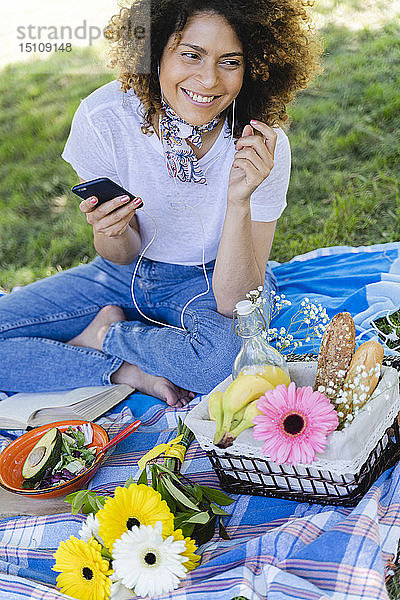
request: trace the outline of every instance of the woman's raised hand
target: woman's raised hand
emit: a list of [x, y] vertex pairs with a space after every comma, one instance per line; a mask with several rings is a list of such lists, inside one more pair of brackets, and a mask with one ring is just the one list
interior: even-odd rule
[[250, 196], [255, 190], [269, 175], [274, 164], [274, 154], [277, 137], [275, 130], [262, 122], [256, 121], [251, 121], [251, 125], [263, 135], [261, 136], [254, 134], [253, 129], [250, 125], [246, 125], [243, 130], [242, 137], [238, 139], [235, 147], [237, 151], [235, 155], [230, 174], [228, 189], [228, 202], [232, 202], [242, 204], [249, 201]]
[[141, 205], [142, 201], [140, 197], [130, 201], [129, 196], [118, 196], [98, 206], [98, 199], [94, 196], [80, 202], [80, 210], [86, 214], [87, 222], [93, 226], [94, 232], [110, 237], [117, 237], [123, 234], [127, 229], [131, 220], [134, 216], [137, 208]]

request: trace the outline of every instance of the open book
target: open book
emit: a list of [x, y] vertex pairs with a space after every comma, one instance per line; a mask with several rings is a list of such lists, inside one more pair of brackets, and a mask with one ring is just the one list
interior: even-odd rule
[[133, 392], [134, 388], [126, 384], [101, 386], [77, 388], [69, 391], [36, 393], [18, 393], [0, 401], [0, 429], [24, 429], [28, 427], [34, 427], [58, 421], [79, 419], [90, 421], [94, 420], [109, 410]]

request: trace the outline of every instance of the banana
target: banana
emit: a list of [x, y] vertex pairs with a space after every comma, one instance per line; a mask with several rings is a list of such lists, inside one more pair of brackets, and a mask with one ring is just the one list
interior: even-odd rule
[[222, 425], [219, 427], [217, 422], [217, 430], [214, 439], [214, 444], [219, 445], [223, 438], [230, 430], [232, 421], [234, 414], [246, 406], [253, 400], [257, 399], [267, 391], [276, 387], [263, 377], [256, 375], [242, 375], [231, 383], [223, 395], [223, 416]]
[[231, 430], [235, 427], [242, 421], [244, 413], [246, 409], [246, 405], [245, 407], [242, 407], [238, 412], [234, 413], [231, 424]]
[[236, 426], [232, 428], [230, 432], [226, 433], [218, 445], [222, 448], [226, 448], [232, 445], [237, 436], [245, 430], [253, 426], [253, 419], [258, 415], [262, 413], [257, 407], [258, 398], [251, 402], [239, 412], [242, 414], [242, 419], [238, 421], [235, 419], [232, 423], [236, 423]]
[[209, 399], [208, 404], [210, 419], [216, 421], [216, 428], [217, 430], [222, 427], [223, 417], [223, 393], [220, 391], [212, 393]]
[[209, 396], [208, 403], [209, 416], [210, 420], [216, 420], [216, 415], [219, 414], [220, 410], [221, 410], [220, 405], [222, 401], [223, 395], [222, 391], [217, 391], [213, 393]]

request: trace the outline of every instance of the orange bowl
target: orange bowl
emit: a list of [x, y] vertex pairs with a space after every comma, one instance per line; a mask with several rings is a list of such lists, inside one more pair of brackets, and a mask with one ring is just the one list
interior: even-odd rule
[[[92, 478], [106, 457], [104, 453], [97, 457], [92, 465], [80, 474], [66, 482], [55, 485], [50, 488], [36, 489], [31, 490], [22, 488], [23, 479], [22, 474], [22, 467], [28, 455], [35, 445], [44, 434], [55, 426], [63, 433], [71, 426], [81, 425], [89, 422], [81, 420], [72, 420], [47, 424], [29, 431], [9, 444], [0, 454], [0, 485], [9, 491], [28, 497], [45, 498], [51, 498], [68, 494], [81, 488]], [[109, 437], [106, 431], [100, 426], [94, 423], [90, 423], [93, 429], [93, 442], [88, 447], [97, 446], [99, 450], [107, 444]]]

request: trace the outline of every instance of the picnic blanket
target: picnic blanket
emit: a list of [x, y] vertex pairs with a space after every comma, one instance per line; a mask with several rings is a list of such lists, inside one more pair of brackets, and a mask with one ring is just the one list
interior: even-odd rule
[[[201, 565], [188, 576], [176, 591], [160, 598], [178, 600], [228, 600], [241, 595], [250, 600], [265, 598], [269, 600], [322, 600], [326, 599], [375, 600], [388, 598], [385, 586], [385, 567], [396, 551], [400, 533], [400, 469], [398, 465], [382, 474], [355, 508], [341, 508], [267, 498], [239, 495], [228, 510], [231, 514], [224, 522], [231, 540], [225, 542], [216, 536], [200, 549], [203, 557]], [[293, 311], [304, 296], [325, 306], [329, 316], [346, 309], [355, 317], [357, 335], [361, 341], [377, 336], [370, 324], [371, 320], [400, 306], [400, 244], [387, 244], [361, 248], [339, 247], [319, 250], [297, 257], [288, 263], [274, 266], [280, 290], [294, 304], [279, 315], [274, 326], [286, 326]], [[56, 574], [51, 569], [54, 563], [53, 554], [60, 541], [77, 534], [85, 517], [78, 515], [72, 516], [67, 509], [63, 515], [12, 518], [0, 522], [0, 598], [10, 600], [25, 598], [53, 600], [65, 597], [55, 589]], [[174, 410], [154, 398], [136, 393], [99, 421], [109, 430], [111, 436], [133, 419], [141, 418], [143, 425], [132, 436], [121, 442], [92, 481], [90, 487], [102, 493], [111, 493], [129, 477], [138, 475], [137, 461], [150, 447], [174, 438], [178, 417], [183, 417], [200, 398], [196, 398], [188, 407]], [[219, 488], [219, 482], [205, 454], [195, 440], [189, 449], [182, 470], [192, 481]], [[316, 351], [315, 346], [303, 345], [301, 352]], [[1, 439], [4, 446], [15, 434], [9, 433]]]

